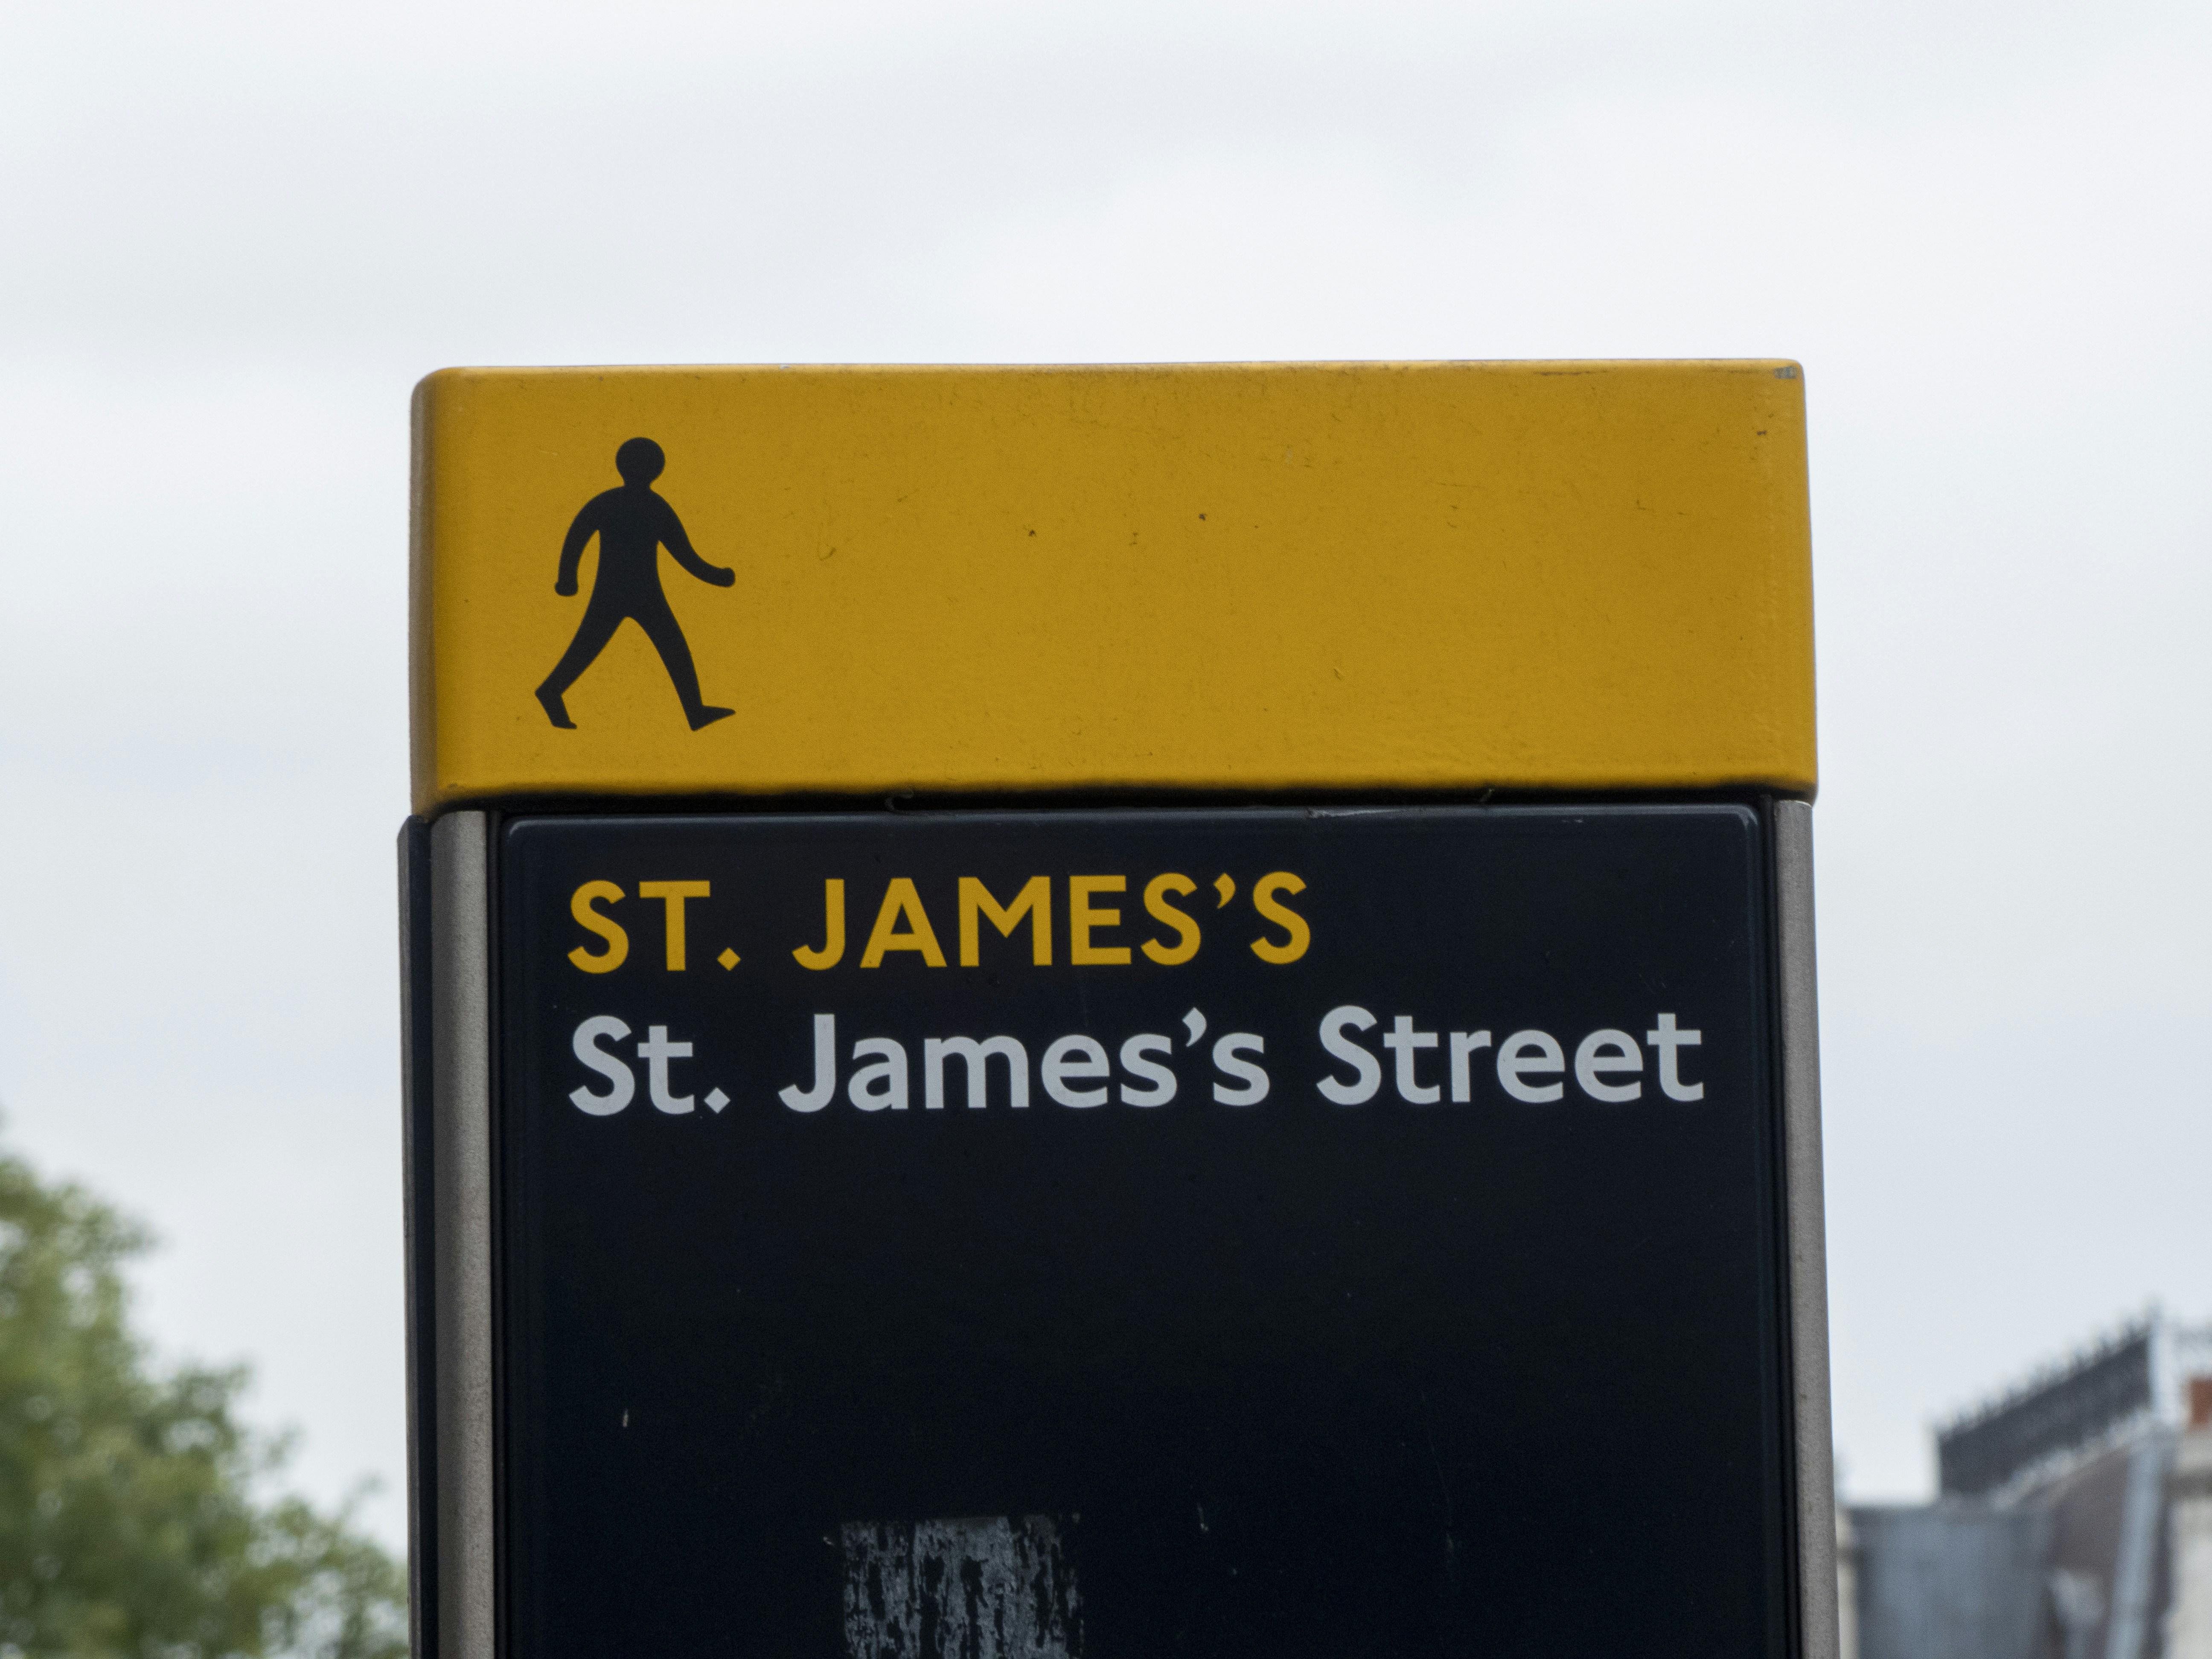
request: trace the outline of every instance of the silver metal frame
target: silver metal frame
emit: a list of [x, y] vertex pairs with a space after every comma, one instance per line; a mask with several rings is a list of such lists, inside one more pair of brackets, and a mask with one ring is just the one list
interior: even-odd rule
[[489, 822], [485, 813], [450, 812], [434, 822], [430, 833], [433, 1212], [436, 1262], [432, 1323], [435, 1364], [437, 1659], [492, 1659], [496, 1651], [494, 1512], [494, 1419]]
[[1804, 1659], [1837, 1659], [1839, 1650], [1836, 1527], [1829, 1368], [1811, 808], [1805, 801], [1784, 801], [1774, 811], [1785, 1133], [1785, 1168], [1800, 1568], [1801, 1651]]
[[416, 1019], [429, 1018], [416, 995], [416, 951], [428, 942], [416, 935], [415, 897], [417, 883], [410, 824], [402, 830], [398, 845], [401, 1026], [402, 1148], [407, 1394], [406, 1403], [409, 1647], [410, 1654], [420, 1659], [429, 1651], [422, 1633], [426, 1581], [422, 1506], [427, 1489], [422, 1455], [423, 1414], [428, 1406], [417, 1382], [423, 1356], [417, 1316], [419, 1299], [428, 1291], [419, 1269], [423, 1260], [422, 1246], [428, 1222], [418, 1200], [416, 1173], [420, 1166], [415, 1118], [418, 1091]]

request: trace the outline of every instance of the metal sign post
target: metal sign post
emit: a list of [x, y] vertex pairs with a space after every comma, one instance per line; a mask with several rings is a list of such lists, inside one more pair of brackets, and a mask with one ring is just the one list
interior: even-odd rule
[[1588, 1652], [1832, 1654], [1835, 1620], [1811, 912], [1812, 712], [1802, 383], [1788, 363], [1126, 369], [455, 372], [426, 380], [416, 402], [414, 817], [404, 834], [416, 1645], [426, 1656], [740, 1652], [834, 1656]]

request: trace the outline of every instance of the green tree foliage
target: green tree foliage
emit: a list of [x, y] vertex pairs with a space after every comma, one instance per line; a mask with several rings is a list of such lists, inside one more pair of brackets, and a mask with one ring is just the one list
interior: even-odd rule
[[0, 1659], [228, 1659], [232, 1656], [312, 1656], [312, 1659], [398, 1659], [407, 1652], [404, 1573], [343, 1514], [325, 1516], [297, 1498], [263, 1499], [257, 1494], [284, 1456], [283, 1442], [252, 1432], [234, 1416], [242, 1370], [159, 1369], [130, 1326], [121, 1265], [146, 1245], [141, 1231], [77, 1187], [43, 1183], [22, 1161], [0, 1153]]

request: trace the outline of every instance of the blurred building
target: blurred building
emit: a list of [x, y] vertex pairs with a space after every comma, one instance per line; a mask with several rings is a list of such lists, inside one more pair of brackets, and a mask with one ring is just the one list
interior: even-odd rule
[[1855, 1505], [1838, 1515], [1843, 1659], [2212, 1659], [2212, 1330], [2180, 1330], [2153, 1320], [2131, 1327], [1938, 1431], [1939, 1498], [1930, 1505]]

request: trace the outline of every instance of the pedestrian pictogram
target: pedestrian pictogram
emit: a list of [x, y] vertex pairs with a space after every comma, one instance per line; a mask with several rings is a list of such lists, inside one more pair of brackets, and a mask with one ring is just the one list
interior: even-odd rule
[[690, 647], [661, 587], [658, 554], [663, 547], [693, 576], [719, 588], [734, 585], [734, 570], [708, 563], [696, 553], [675, 509], [651, 487], [666, 467], [663, 449], [650, 438], [635, 437], [619, 446], [614, 461], [623, 483], [592, 498], [575, 516], [562, 547], [556, 592], [565, 598], [577, 594], [580, 561], [594, 536], [599, 541], [598, 568], [586, 610], [568, 648], [536, 694], [555, 727], [574, 730], [563, 696], [609, 644], [624, 621], [635, 621], [658, 652], [694, 732], [733, 714], [733, 708], [704, 703]]

